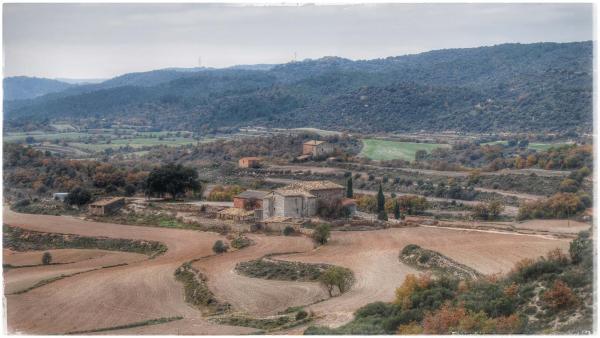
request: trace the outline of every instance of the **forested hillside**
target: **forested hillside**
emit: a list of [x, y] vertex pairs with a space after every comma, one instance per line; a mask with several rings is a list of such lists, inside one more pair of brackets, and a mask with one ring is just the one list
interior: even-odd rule
[[80, 122], [91, 122], [104, 118], [109, 120], [150, 125], [171, 129], [213, 130], [217, 128], [256, 125], [279, 127], [314, 127], [341, 130], [382, 131], [449, 130], [478, 132], [493, 131], [535, 131], [570, 130], [589, 131], [592, 127], [592, 42], [566, 43], [509, 44], [478, 48], [440, 50], [420, 54], [361, 61], [355, 61], [334, 57], [296, 62], [270, 67], [233, 67], [229, 69], [197, 69], [190, 71], [166, 70], [125, 75], [102, 83], [48, 95], [30, 100], [5, 103], [9, 126], [17, 127], [30, 122], [68, 118]]
[[4, 100], [18, 100], [34, 98], [47, 94], [62, 91], [73, 86], [74, 85], [64, 82], [50, 79], [20, 76], [16, 77], [11, 77], [3, 79], [3, 84]]

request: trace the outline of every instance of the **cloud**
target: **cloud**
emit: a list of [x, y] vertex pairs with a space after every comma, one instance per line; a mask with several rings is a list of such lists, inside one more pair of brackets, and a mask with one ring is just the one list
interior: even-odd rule
[[296, 51], [300, 59], [334, 55], [354, 59], [366, 59], [414, 53], [435, 49], [471, 47], [509, 42], [568, 41], [592, 40], [593, 36], [593, 12], [591, 4], [404, 4], [318, 6], [253, 6], [196, 4], [4, 4], [4, 37], [5, 75], [88, 78], [109, 77], [127, 72], [169, 67], [194, 67], [200, 55], [205, 66], [222, 67], [238, 64], [289, 62]]

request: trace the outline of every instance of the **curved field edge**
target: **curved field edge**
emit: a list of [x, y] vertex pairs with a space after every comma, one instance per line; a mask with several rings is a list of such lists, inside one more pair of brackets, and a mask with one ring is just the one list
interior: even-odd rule
[[164, 254], [167, 250], [167, 246], [160, 242], [156, 241], [150, 241], [101, 237], [93, 237], [70, 234], [43, 232], [23, 229], [16, 226], [5, 225], [3, 226], [4, 242], [4, 247], [17, 251], [43, 250], [56, 249], [96, 249], [112, 251], [118, 251], [138, 253], [146, 255], [152, 258]]
[[276, 255], [283, 255], [289, 253], [279, 253], [266, 255], [257, 259], [237, 263], [234, 270], [239, 274], [253, 278], [258, 278], [270, 280], [293, 281], [313, 282], [318, 281], [323, 272], [335, 265], [320, 263], [307, 263], [283, 260], [278, 260], [272, 257]]
[[193, 307], [201, 311], [205, 314], [220, 314], [225, 313], [231, 310], [231, 304], [220, 302], [215, 296], [212, 291], [208, 288], [206, 276], [192, 266], [192, 261], [186, 262], [176, 269], [174, 275], [176, 280], [182, 283], [184, 288], [184, 295], [185, 301]]
[[441, 275], [450, 275], [457, 278], [464, 279], [476, 279], [482, 277], [482, 274], [476, 270], [466, 265], [460, 263], [436, 251], [426, 249], [414, 244], [408, 244], [400, 252], [399, 258], [401, 262], [420, 270], [428, 270]]
[[162, 324], [174, 321], [184, 319], [180, 316], [176, 316], [174, 317], [165, 317], [139, 322], [111, 327], [101, 328], [89, 330], [79, 331], [72, 331], [63, 334], [68, 335], [77, 335], [110, 331], [123, 329], [134, 328], [144, 326], [155, 325]]

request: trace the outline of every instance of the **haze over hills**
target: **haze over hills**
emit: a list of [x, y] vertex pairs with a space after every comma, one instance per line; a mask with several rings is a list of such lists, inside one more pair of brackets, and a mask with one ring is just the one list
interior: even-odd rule
[[94, 124], [102, 120], [144, 124], [170, 129], [189, 129], [203, 131], [247, 125], [259, 125], [279, 127], [316, 127], [337, 130], [384, 131], [447, 130], [480, 132], [493, 131], [539, 131], [592, 129], [592, 64], [593, 46], [591, 41], [568, 43], [506, 44], [489, 47], [441, 50], [382, 59], [356, 61], [335, 57], [276, 65], [237, 66], [224, 69], [197, 68], [187, 69], [169, 69], [127, 74], [96, 84], [71, 86], [34, 98], [5, 102], [5, 118], [9, 126], [17, 127], [32, 123], [58, 119]]
[[4, 100], [14, 100], [35, 98], [43, 95], [55, 92], [59, 92], [71, 87], [73, 86], [69, 82], [42, 78], [19, 76], [17, 77], [11, 77], [3, 79]]

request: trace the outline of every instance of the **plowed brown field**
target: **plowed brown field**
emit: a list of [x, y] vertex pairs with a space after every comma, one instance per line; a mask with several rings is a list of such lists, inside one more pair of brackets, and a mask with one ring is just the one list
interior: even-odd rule
[[[483, 273], [507, 272], [520, 258], [539, 256], [554, 248], [568, 249], [568, 240], [515, 234], [419, 227], [362, 232], [333, 232], [330, 243], [315, 250], [306, 237], [290, 237], [251, 235], [256, 244], [247, 248], [217, 256], [206, 257], [193, 264], [208, 276], [210, 288], [220, 300], [230, 302], [236, 310], [259, 316], [273, 314], [292, 306], [315, 303], [308, 308], [322, 315], [319, 324], [339, 325], [349, 321], [357, 308], [373, 301], [388, 301], [393, 299], [394, 291], [407, 274], [416, 271], [398, 262], [398, 252], [406, 245], [412, 243], [440, 252]], [[9, 332], [40, 333], [58, 333], [118, 326], [162, 317], [183, 316], [183, 320], [157, 325], [107, 332], [117, 334], [240, 334], [257, 331], [253, 329], [212, 324], [184, 302], [182, 285], [174, 280], [173, 271], [184, 262], [209, 255], [214, 241], [223, 237], [213, 233], [151, 227], [142, 227], [90, 222], [68, 217], [17, 214], [5, 210], [4, 223], [38, 231], [70, 233], [88, 236], [100, 236], [161, 241], [170, 248], [167, 253], [154, 259], [133, 262], [126, 266], [93, 271], [60, 280], [20, 295], [7, 295]], [[353, 269], [357, 279], [355, 286], [344, 295], [317, 302], [328, 297], [316, 283], [273, 281], [244, 277], [235, 273], [234, 265], [268, 253], [301, 252], [278, 257], [282, 259], [336, 264]]]

